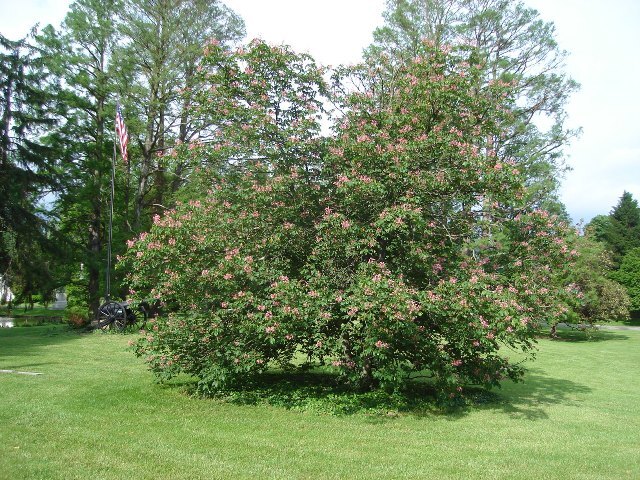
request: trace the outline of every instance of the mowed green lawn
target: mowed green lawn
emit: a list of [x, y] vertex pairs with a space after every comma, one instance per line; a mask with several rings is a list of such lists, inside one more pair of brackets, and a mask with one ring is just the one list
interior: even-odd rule
[[0, 373], [0, 479], [205, 479], [262, 478], [459, 479], [607, 479], [640, 479], [640, 331], [602, 332], [587, 341], [581, 334], [568, 341], [541, 340], [538, 360], [530, 365], [530, 374], [524, 384], [506, 384], [491, 401], [447, 413], [428, 408], [388, 415], [363, 413], [334, 415], [262, 405], [239, 405], [188, 397], [179, 386], [158, 386], [141, 361], [133, 356], [126, 343], [135, 335], [81, 334], [67, 331], [64, 325], [0, 330], [0, 369], [41, 372], [40, 376]]

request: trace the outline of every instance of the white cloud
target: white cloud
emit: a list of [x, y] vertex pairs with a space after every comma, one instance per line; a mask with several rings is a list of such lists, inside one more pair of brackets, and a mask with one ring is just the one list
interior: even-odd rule
[[58, 26], [68, 11], [68, 7], [71, 2], [68, 0], [24, 0], [20, 1], [12, 0], [0, 0], [0, 12], [2, 12], [0, 23], [0, 33], [11, 40], [16, 40], [27, 35], [30, 29], [38, 22], [41, 28], [49, 24]]
[[263, 1], [247, 0], [228, 0], [224, 2], [244, 18], [249, 39], [258, 37], [273, 43], [284, 43], [293, 46], [296, 50], [309, 53], [315, 57], [318, 62], [327, 65], [337, 65], [357, 62], [361, 56], [362, 49], [372, 42], [372, 31], [382, 23], [383, 0], [326, 0], [322, 1], [280, 0]]

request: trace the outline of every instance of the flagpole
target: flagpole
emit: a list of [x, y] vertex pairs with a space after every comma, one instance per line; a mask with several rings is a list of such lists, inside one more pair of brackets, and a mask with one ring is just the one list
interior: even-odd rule
[[117, 152], [116, 141], [118, 136], [117, 129], [114, 123], [114, 135], [113, 150], [110, 187], [109, 217], [108, 228], [107, 255], [106, 284], [106, 288], [105, 301], [109, 301], [111, 292], [110, 274], [112, 259], [112, 247], [113, 225], [114, 198], [115, 192], [115, 167]]

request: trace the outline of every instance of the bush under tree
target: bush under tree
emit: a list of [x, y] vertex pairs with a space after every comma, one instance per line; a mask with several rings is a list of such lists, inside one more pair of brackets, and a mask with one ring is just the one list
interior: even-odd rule
[[[625, 288], [616, 281], [611, 279], [614, 267], [611, 254], [602, 243], [595, 240], [589, 229], [586, 235], [575, 238], [575, 247], [578, 254], [572, 267], [568, 272], [567, 283], [576, 286], [579, 290], [582, 301], [574, 305], [573, 314], [566, 320], [585, 326], [592, 326], [596, 324], [616, 320], [625, 320], [629, 318], [630, 299]], [[556, 333], [554, 328], [552, 333]]]

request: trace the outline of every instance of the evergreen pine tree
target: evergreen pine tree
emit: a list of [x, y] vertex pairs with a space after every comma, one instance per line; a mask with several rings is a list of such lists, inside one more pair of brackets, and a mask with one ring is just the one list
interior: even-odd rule
[[625, 191], [621, 197], [618, 203], [611, 212], [609, 216], [609, 222], [605, 224], [599, 239], [604, 241], [613, 254], [613, 259], [616, 265], [619, 266], [624, 256], [631, 250], [640, 246], [640, 208], [637, 201], [633, 197], [631, 193]]

